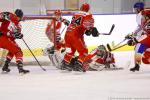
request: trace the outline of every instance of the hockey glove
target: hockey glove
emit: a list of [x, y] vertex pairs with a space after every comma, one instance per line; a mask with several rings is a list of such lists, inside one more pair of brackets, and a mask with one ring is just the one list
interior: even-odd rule
[[60, 36], [56, 36], [56, 43], [60, 43], [58, 42], [62, 39], [61, 38]]
[[91, 34], [91, 31], [89, 30], [85, 30], [85, 34], [88, 36], [92, 35]]
[[133, 39], [133, 35], [131, 34], [129, 34], [125, 36], [125, 39]]
[[69, 20], [65, 20], [63, 21], [66, 26], [69, 26], [70, 22]]
[[2, 18], [6, 20], [10, 20], [9, 12], [3, 12], [2, 14]]
[[93, 37], [98, 37], [99, 35], [99, 33], [96, 27], [93, 27], [91, 31]]
[[63, 53], [67, 50], [65, 48], [61, 50], [61, 53]]
[[47, 49], [48, 54], [49, 54], [53, 55], [55, 51], [54, 46], [51, 47]]
[[22, 39], [23, 38], [23, 34], [16, 32], [14, 34], [14, 38], [17, 39]]
[[126, 43], [130, 46], [133, 46], [139, 42], [134, 38], [135, 39], [131, 39]]
[[0, 31], [0, 38], [3, 34], [2, 31], [1, 33]]

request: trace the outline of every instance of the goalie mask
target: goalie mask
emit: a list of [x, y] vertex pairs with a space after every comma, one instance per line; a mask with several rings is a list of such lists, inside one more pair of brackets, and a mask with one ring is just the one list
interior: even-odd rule
[[107, 51], [104, 45], [99, 45], [97, 49], [97, 56], [103, 57], [106, 53]]

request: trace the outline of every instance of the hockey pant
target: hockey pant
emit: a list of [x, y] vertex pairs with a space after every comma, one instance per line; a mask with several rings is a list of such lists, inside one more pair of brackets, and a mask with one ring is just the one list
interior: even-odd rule
[[85, 45], [85, 43], [83, 39], [84, 38], [79, 38], [75, 37], [71, 38], [73, 37], [65, 37], [65, 39], [66, 51], [67, 51], [64, 57], [64, 60], [68, 63], [70, 63], [72, 58], [73, 58], [76, 51], [77, 51], [79, 55], [78, 57], [78, 61], [81, 65], [82, 63], [82, 67], [86, 70], [88, 69], [87, 66], [83, 66], [84, 61], [85, 63], [87, 59], [86, 58], [88, 54], [88, 50]]
[[144, 53], [142, 57], [142, 62], [145, 64], [150, 64], [150, 48], [147, 48]]
[[11, 60], [15, 55], [16, 58], [16, 62], [17, 62], [21, 61], [22, 63], [23, 57], [23, 51], [22, 53], [21, 49], [14, 40], [10, 40], [10, 38], [3, 36], [1, 36], [0, 39], [1, 43], [0, 41], [0, 48], [3, 48], [9, 51], [8, 52], [6, 59], [7, 59]]

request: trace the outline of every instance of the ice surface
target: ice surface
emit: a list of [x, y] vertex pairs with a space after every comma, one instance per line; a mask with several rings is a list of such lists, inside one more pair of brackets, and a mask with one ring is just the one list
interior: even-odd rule
[[[131, 67], [133, 67], [133, 52], [122, 52], [118, 53], [115, 53], [117, 67], [124, 67], [124, 70], [110, 71], [88, 71], [85, 73], [77, 73], [75, 72], [65, 73], [58, 70], [52, 66], [42, 66], [48, 70], [45, 72], [41, 70], [39, 66], [25, 66], [25, 68], [30, 70], [32, 72], [30, 73], [22, 76], [18, 74], [18, 71], [16, 67], [11, 67], [11, 72], [8, 74], [0, 74], [0, 100], [150, 100], [150, 66], [148, 65], [144, 65], [142, 64], [141, 70], [138, 72], [133, 73], [128, 70]], [[141, 99], [136, 99], [136, 98], [140, 98]], [[121, 99], [116, 99], [119, 98]]]

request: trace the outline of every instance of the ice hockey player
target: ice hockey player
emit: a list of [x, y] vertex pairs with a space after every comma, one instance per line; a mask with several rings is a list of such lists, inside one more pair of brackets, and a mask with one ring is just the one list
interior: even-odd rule
[[[61, 35], [60, 30], [62, 27], [62, 23], [64, 23], [64, 25], [69, 26], [70, 22], [69, 20], [62, 18], [62, 14], [61, 10], [58, 10], [54, 11], [54, 17], [56, 17], [56, 25], [55, 30], [56, 28], [55, 32], [56, 30], [56, 36], [55, 40], [57, 41], [54, 41], [54, 22], [52, 21], [49, 22], [46, 29], [46, 32], [45, 32], [48, 38], [52, 44], [48, 44], [46, 48], [44, 50], [44, 55], [48, 55], [49, 58], [52, 65], [57, 66], [55, 67], [60, 68], [59, 64], [60, 64], [63, 58], [62, 59], [62, 54], [65, 50], [65, 44], [64, 39], [61, 38]], [[55, 48], [54, 46], [55, 44]]]
[[[143, 20], [141, 12], [144, 10], [144, 3], [142, 2], [138, 2], [134, 4], [134, 10], [137, 15], [136, 16], [136, 21], [138, 25], [136, 29], [133, 33], [128, 35], [124, 38], [129, 39], [131, 38], [129, 37], [133, 37], [131, 36], [138, 38], [140, 38], [143, 32], [142, 33]], [[135, 66], [134, 67], [130, 69], [130, 71], [134, 71], [139, 70], [139, 65], [140, 67], [142, 55], [146, 47], [145, 45], [141, 43], [137, 43], [135, 46], [135, 57], [134, 55]], [[130, 41], [128, 41], [129, 46], [130, 45]]]
[[[61, 37], [60, 28], [61, 30], [62, 24], [63, 22], [67, 27], [70, 23], [69, 20], [62, 18], [62, 14], [61, 10], [58, 10], [54, 11], [54, 17], [56, 17], [56, 31], [55, 29], [56, 33], [56, 39], [55, 37], [56, 41], [55, 42], [54, 39], [54, 21], [50, 21], [47, 26], [46, 31], [47, 32], [45, 32], [51, 43], [52, 42], [54, 45], [54, 41], [56, 44], [55, 45], [55, 49], [59, 50], [61, 47], [65, 47], [64, 41]], [[50, 48], [53, 49], [54, 49], [54, 47]], [[53, 51], [55, 50], [50, 50]]]
[[110, 52], [108, 51], [104, 45], [99, 45], [95, 50], [88, 55], [91, 60], [92, 60], [90, 64], [90, 69], [93, 70], [97, 70], [102, 69], [100, 67], [102, 66], [107, 69], [111, 68], [111, 66], [114, 68], [116, 68], [115, 63], [114, 55]]
[[23, 35], [21, 32], [20, 20], [21, 21], [23, 17], [23, 11], [20, 9], [16, 9], [15, 13], [7, 12], [1, 12], [0, 15], [0, 20], [1, 24], [0, 31], [0, 48], [4, 48], [4, 49], [8, 50], [8, 54], [7, 54], [5, 63], [3, 67], [2, 66], [2, 71], [6, 72], [10, 72], [9, 66], [10, 62], [15, 55], [16, 58], [16, 63], [20, 74], [21, 73], [27, 73], [30, 71], [28, 70], [23, 69], [23, 51], [22, 53], [21, 49], [15, 41], [15, 39], [22, 39]]
[[[139, 58], [138, 61], [141, 61], [145, 64], [150, 64], [150, 9], [145, 9], [141, 12], [143, 17], [143, 21], [142, 30], [141, 28], [142, 33], [140, 37], [134, 37], [130, 38], [130, 40], [128, 42], [129, 45], [138, 45], [136, 44], [140, 43], [144, 45], [144, 48], [138, 50], [143, 51], [139, 53], [143, 54], [141, 55], [143, 56]], [[140, 65], [138, 64], [136, 64], [134, 68], [131, 69], [131, 71], [139, 71]]]
[[[87, 12], [91, 9], [90, 8], [89, 4], [85, 3], [81, 5], [80, 10], [79, 12], [74, 14], [72, 18], [71, 24], [69, 25], [65, 34], [65, 37], [66, 53], [64, 56], [64, 61], [63, 59], [62, 64], [61, 66], [62, 70], [67, 69], [70, 71], [73, 67], [73, 70], [87, 72], [85, 71], [89, 69], [88, 68], [87, 63], [86, 65], [87, 60], [86, 58], [88, 54], [88, 50], [85, 44], [84, 39], [84, 34], [89, 35], [97, 36], [99, 35], [97, 30], [94, 26], [94, 20], [92, 16], [93, 15]], [[76, 63], [72, 63], [74, 59], [75, 53], [77, 51], [79, 55], [77, 59]]]

